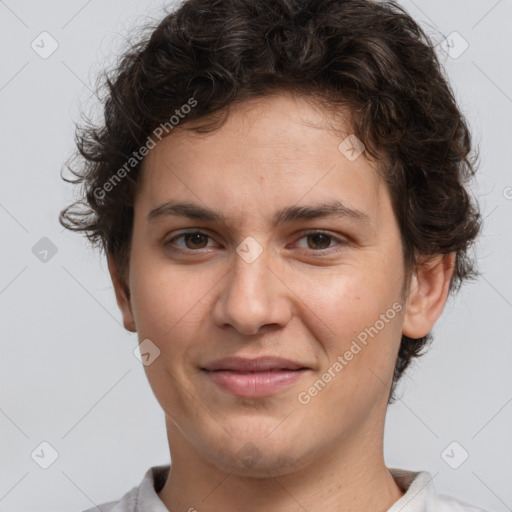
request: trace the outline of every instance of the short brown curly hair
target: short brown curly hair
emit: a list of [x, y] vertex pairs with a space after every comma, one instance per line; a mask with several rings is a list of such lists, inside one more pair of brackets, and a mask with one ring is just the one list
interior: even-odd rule
[[[76, 126], [77, 153], [67, 165], [76, 178], [65, 180], [82, 185], [83, 198], [61, 211], [60, 222], [68, 229], [85, 232], [91, 242], [113, 256], [122, 276], [127, 276], [133, 219], [133, 202], [139, 177], [140, 161], [133, 161], [130, 170], [125, 165], [163, 123], [171, 134], [170, 116], [181, 107], [188, 114], [180, 126], [186, 128], [188, 121], [197, 120], [192, 130], [214, 131], [231, 104], [285, 90], [309, 96], [332, 110], [336, 105], [350, 108], [353, 133], [365, 144], [367, 156], [379, 159], [379, 170], [388, 187], [401, 233], [406, 270], [417, 265], [417, 255], [457, 253], [449, 292], [458, 290], [462, 282], [479, 274], [468, 251], [479, 233], [482, 222], [477, 203], [471, 199], [464, 184], [475, 174], [478, 157], [472, 147], [470, 133], [429, 37], [398, 3], [363, 0], [186, 0], [126, 51], [114, 70], [105, 73], [104, 121], [98, 125], [89, 122]], [[418, 357], [431, 339], [431, 334], [416, 340], [402, 336], [389, 401], [393, 402], [396, 383], [413, 357]], [[122, 179], [112, 183], [115, 170]], [[184, 109], [193, 97], [194, 108]]]

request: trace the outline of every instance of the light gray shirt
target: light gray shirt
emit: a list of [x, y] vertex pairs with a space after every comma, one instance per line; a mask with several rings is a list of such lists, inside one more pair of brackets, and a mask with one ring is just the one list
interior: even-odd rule
[[[485, 510], [475, 507], [457, 499], [436, 493], [432, 481], [431, 475], [427, 471], [415, 472], [392, 468], [388, 468], [397, 484], [405, 494], [389, 508], [387, 512], [486, 512]], [[161, 489], [166, 481], [170, 465], [151, 467], [146, 473], [141, 483], [129, 491], [119, 501], [112, 501], [89, 509], [83, 512], [98, 512], [98, 508], [102, 512], [170, 512], [161, 500], [157, 494]]]

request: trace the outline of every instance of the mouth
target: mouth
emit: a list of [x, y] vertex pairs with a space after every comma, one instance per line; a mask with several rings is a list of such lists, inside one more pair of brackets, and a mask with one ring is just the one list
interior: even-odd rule
[[219, 359], [205, 365], [202, 369], [209, 371], [231, 371], [244, 373], [251, 372], [257, 372], [288, 371], [299, 370], [307, 368], [304, 364], [293, 360], [268, 356], [254, 358], [230, 357]]
[[268, 357], [252, 359], [232, 357], [215, 361], [201, 368], [208, 378], [221, 389], [237, 396], [255, 398], [269, 396], [295, 383], [306, 373], [312, 369], [298, 362], [287, 359]]

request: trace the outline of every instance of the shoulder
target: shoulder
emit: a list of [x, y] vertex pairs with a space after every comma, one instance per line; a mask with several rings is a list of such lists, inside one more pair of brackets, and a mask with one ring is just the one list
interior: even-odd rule
[[112, 501], [110, 502], [98, 505], [92, 508], [88, 509], [82, 512], [98, 512], [98, 510], [101, 512], [111, 512], [114, 506], [118, 504], [120, 502], [118, 501]]
[[432, 499], [430, 504], [433, 510], [440, 512], [488, 512], [483, 509], [474, 506], [453, 497], [440, 494], [436, 494]]
[[138, 487], [135, 487], [128, 492], [119, 500], [115, 501], [111, 501], [95, 506], [82, 512], [98, 512], [98, 510], [101, 512], [135, 512], [136, 510], [138, 491]]
[[111, 501], [97, 505], [82, 512], [84, 512], [123, 512], [139, 512], [149, 510], [156, 511], [167, 511], [156, 492], [162, 487], [169, 472], [170, 466], [166, 466], [155, 466], [148, 469], [141, 483], [130, 490], [120, 499], [116, 501]]
[[415, 472], [396, 468], [388, 468], [398, 486], [401, 488], [404, 494], [387, 512], [488, 512], [463, 501], [453, 497], [437, 493], [432, 482], [433, 478], [428, 472], [424, 471]]

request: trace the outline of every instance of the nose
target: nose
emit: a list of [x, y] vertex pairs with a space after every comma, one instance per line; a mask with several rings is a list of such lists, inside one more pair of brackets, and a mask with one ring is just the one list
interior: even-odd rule
[[292, 314], [289, 296], [290, 290], [283, 281], [275, 264], [272, 264], [265, 250], [255, 261], [249, 262], [245, 260], [235, 252], [232, 271], [227, 274], [219, 286], [222, 287], [213, 310], [213, 321], [220, 327], [231, 326], [242, 334], [251, 335], [257, 334], [267, 326], [282, 327], [289, 322]]

